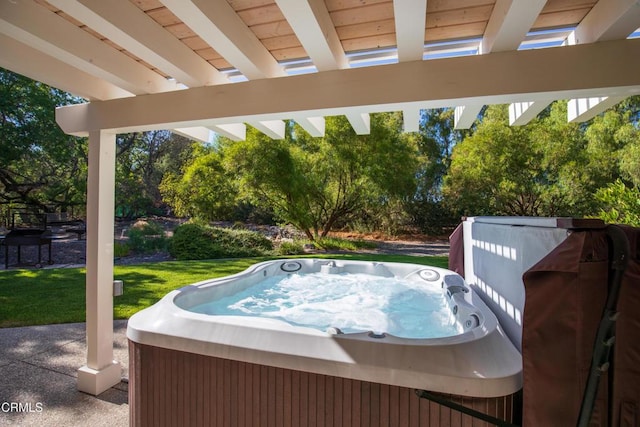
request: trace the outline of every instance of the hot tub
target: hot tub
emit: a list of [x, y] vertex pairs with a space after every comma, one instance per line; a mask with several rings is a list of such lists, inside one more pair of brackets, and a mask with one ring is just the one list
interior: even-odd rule
[[[448, 270], [423, 265], [316, 259], [263, 261], [236, 275], [205, 281], [171, 292], [155, 305], [136, 314], [129, 321], [127, 335], [130, 341], [130, 398], [133, 425], [140, 425], [149, 419], [159, 421], [169, 416], [157, 416], [157, 411], [166, 411], [167, 400], [155, 398], [160, 395], [191, 405], [209, 400], [212, 393], [221, 398], [247, 405], [248, 395], [268, 400], [270, 387], [283, 387], [275, 394], [295, 399], [310, 395], [309, 375], [325, 384], [329, 377], [334, 388], [339, 380], [340, 397], [349, 381], [350, 396], [357, 394], [360, 407], [364, 404], [363, 390], [371, 390], [372, 385], [398, 390], [398, 396], [415, 389], [423, 389], [483, 401], [480, 405], [486, 412], [487, 402], [495, 398], [496, 416], [505, 417], [511, 403], [500, 399], [515, 394], [521, 387], [521, 356], [502, 331], [494, 315], [459, 275]], [[206, 303], [217, 301], [245, 291], [260, 282], [278, 276], [325, 276], [358, 274], [403, 280], [413, 287], [438, 288], [449, 312], [447, 322], [454, 326], [455, 332], [447, 336], [429, 337], [378, 330], [345, 330], [338, 324], [326, 328], [292, 323], [279, 318], [249, 315], [207, 314]], [[224, 414], [247, 417], [249, 409], [228, 410], [224, 404], [216, 414], [224, 418]], [[178, 384], [189, 388], [191, 395], [186, 400], [178, 397], [185, 392]], [[327, 391], [323, 385], [323, 402], [330, 405]], [[281, 407], [290, 409], [296, 405], [289, 400]], [[196, 407], [190, 406], [186, 414], [199, 413]], [[300, 382], [300, 374], [307, 378], [304, 387]], [[319, 393], [318, 385], [313, 384], [313, 395]], [[309, 409], [309, 401], [302, 407]]]

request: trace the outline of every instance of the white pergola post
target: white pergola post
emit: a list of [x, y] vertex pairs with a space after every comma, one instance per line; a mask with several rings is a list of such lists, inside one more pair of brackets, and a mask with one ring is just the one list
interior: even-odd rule
[[113, 360], [113, 251], [114, 229], [115, 155], [116, 148], [115, 134], [102, 131], [90, 131], [89, 139], [87, 197], [86, 316], [87, 364], [78, 370], [78, 389], [89, 394], [98, 395], [121, 381], [121, 368], [119, 363]]

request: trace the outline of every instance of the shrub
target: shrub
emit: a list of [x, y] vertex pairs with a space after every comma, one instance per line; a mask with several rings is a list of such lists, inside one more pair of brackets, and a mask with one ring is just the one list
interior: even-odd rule
[[132, 229], [140, 230], [142, 234], [146, 236], [157, 235], [163, 235], [164, 231], [163, 227], [158, 223], [142, 221], [137, 221], [132, 227]]
[[323, 237], [313, 242], [314, 245], [325, 250], [336, 250], [355, 251], [359, 249], [373, 249], [378, 246], [373, 242], [362, 240], [355, 240], [345, 239], [334, 237]]
[[179, 226], [175, 231], [169, 249], [171, 255], [179, 260], [192, 260], [222, 258], [249, 257], [265, 255], [274, 248], [271, 241], [259, 233], [246, 230], [236, 230], [209, 226], [200, 224], [190, 223]]
[[201, 225], [190, 223], [192, 224], [184, 224], [177, 227], [171, 240], [169, 247], [169, 252], [174, 258], [181, 259], [202, 259], [213, 258], [209, 254], [215, 251], [215, 245], [211, 236], [206, 233], [206, 228]]
[[248, 230], [237, 230], [219, 229], [226, 231], [231, 237], [233, 243], [237, 243], [236, 242], [242, 246], [249, 248], [253, 248], [264, 251], [268, 251], [273, 249], [273, 245], [271, 241], [266, 237], [260, 233]]
[[130, 247], [129, 246], [126, 242], [120, 242], [116, 241], [115, 243], [114, 241], [114, 257], [118, 258], [121, 257], [125, 257], [129, 255], [131, 251]]
[[164, 234], [164, 229], [159, 224], [151, 223], [145, 223], [139, 226], [137, 225], [131, 228], [127, 233], [128, 241], [128, 245], [131, 251], [137, 253], [151, 253], [167, 250], [167, 239]]
[[424, 233], [437, 236], [450, 233], [459, 223], [462, 215], [454, 209], [442, 201], [426, 200], [415, 200], [408, 203], [406, 207], [412, 224]]
[[277, 252], [280, 255], [295, 255], [304, 253], [304, 247], [302, 242], [298, 241], [282, 241], [278, 247]]

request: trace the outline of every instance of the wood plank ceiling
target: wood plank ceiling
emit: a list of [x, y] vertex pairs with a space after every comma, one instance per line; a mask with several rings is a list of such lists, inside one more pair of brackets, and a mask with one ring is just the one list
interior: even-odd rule
[[[326, 5], [345, 53], [369, 51], [396, 46], [393, 0], [325, 0]], [[492, 0], [428, 0], [425, 24], [425, 44], [479, 38], [483, 35], [496, 2]], [[275, 2], [270, 0], [227, 0], [233, 9], [277, 61], [281, 62], [307, 58], [309, 56]], [[131, 0], [134, 4], [156, 22], [218, 70], [226, 70], [235, 68], [158, 0]], [[592, 0], [549, 0], [532, 26], [531, 31], [577, 26], [598, 1]], [[68, 20], [94, 36], [168, 78], [169, 76], [141, 60], [126, 50], [44, 0], [36, 0], [36, 2]]]
[[[155, 77], [191, 88], [226, 83], [231, 75], [238, 81], [287, 76], [288, 67], [296, 61], [308, 67], [306, 72], [321, 72], [353, 67], [358, 57], [372, 58], [384, 51], [392, 63], [429, 59], [429, 49], [442, 45], [472, 54], [518, 49], [523, 42], [563, 41], [569, 36], [568, 45], [625, 38], [640, 26], [640, 7], [632, 0], [472, 0], [115, 0], [107, 2], [95, 0], [4, 0], [6, 4], [0, 6], [0, 65], [74, 92], [74, 88], [88, 100], [105, 100], [127, 96], [161, 92], [181, 87], [159, 82]], [[524, 124], [544, 108], [544, 101], [514, 107], [513, 124]], [[457, 127], [470, 127], [482, 105], [450, 105], [457, 108]], [[11, 52], [18, 52], [25, 46], [24, 57], [34, 58], [33, 64], [50, 64], [58, 73], [49, 75], [26, 61], [9, 56]], [[348, 118], [358, 133], [367, 133], [369, 119], [361, 112], [355, 111]], [[258, 120], [248, 123], [277, 138], [281, 124]], [[312, 126], [308, 117], [295, 117], [312, 134], [322, 135], [322, 126]], [[89, 59], [80, 45], [91, 42], [100, 53]], [[74, 33], [79, 27], [91, 38], [73, 44]], [[67, 31], [66, 37], [41, 28], [49, 23]], [[79, 77], [64, 78], [64, 70], [80, 70]], [[100, 45], [115, 49], [120, 59], [101, 49]], [[416, 114], [414, 106], [403, 110], [407, 116]], [[406, 130], [416, 130], [416, 123], [407, 123]], [[100, 91], [89, 88], [102, 81]], [[215, 127], [214, 131], [225, 134], [224, 127]], [[136, 32], [137, 27], [144, 28], [148, 33]], [[242, 138], [241, 130], [232, 137]], [[138, 64], [127, 64], [132, 59]]]

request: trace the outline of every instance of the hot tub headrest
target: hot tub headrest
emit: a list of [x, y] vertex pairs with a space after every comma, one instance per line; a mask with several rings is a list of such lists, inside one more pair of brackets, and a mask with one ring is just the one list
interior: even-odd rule
[[456, 274], [454, 275], [446, 275], [443, 280], [443, 287], [445, 287], [449, 296], [458, 293], [468, 293], [469, 291], [463, 278]]

